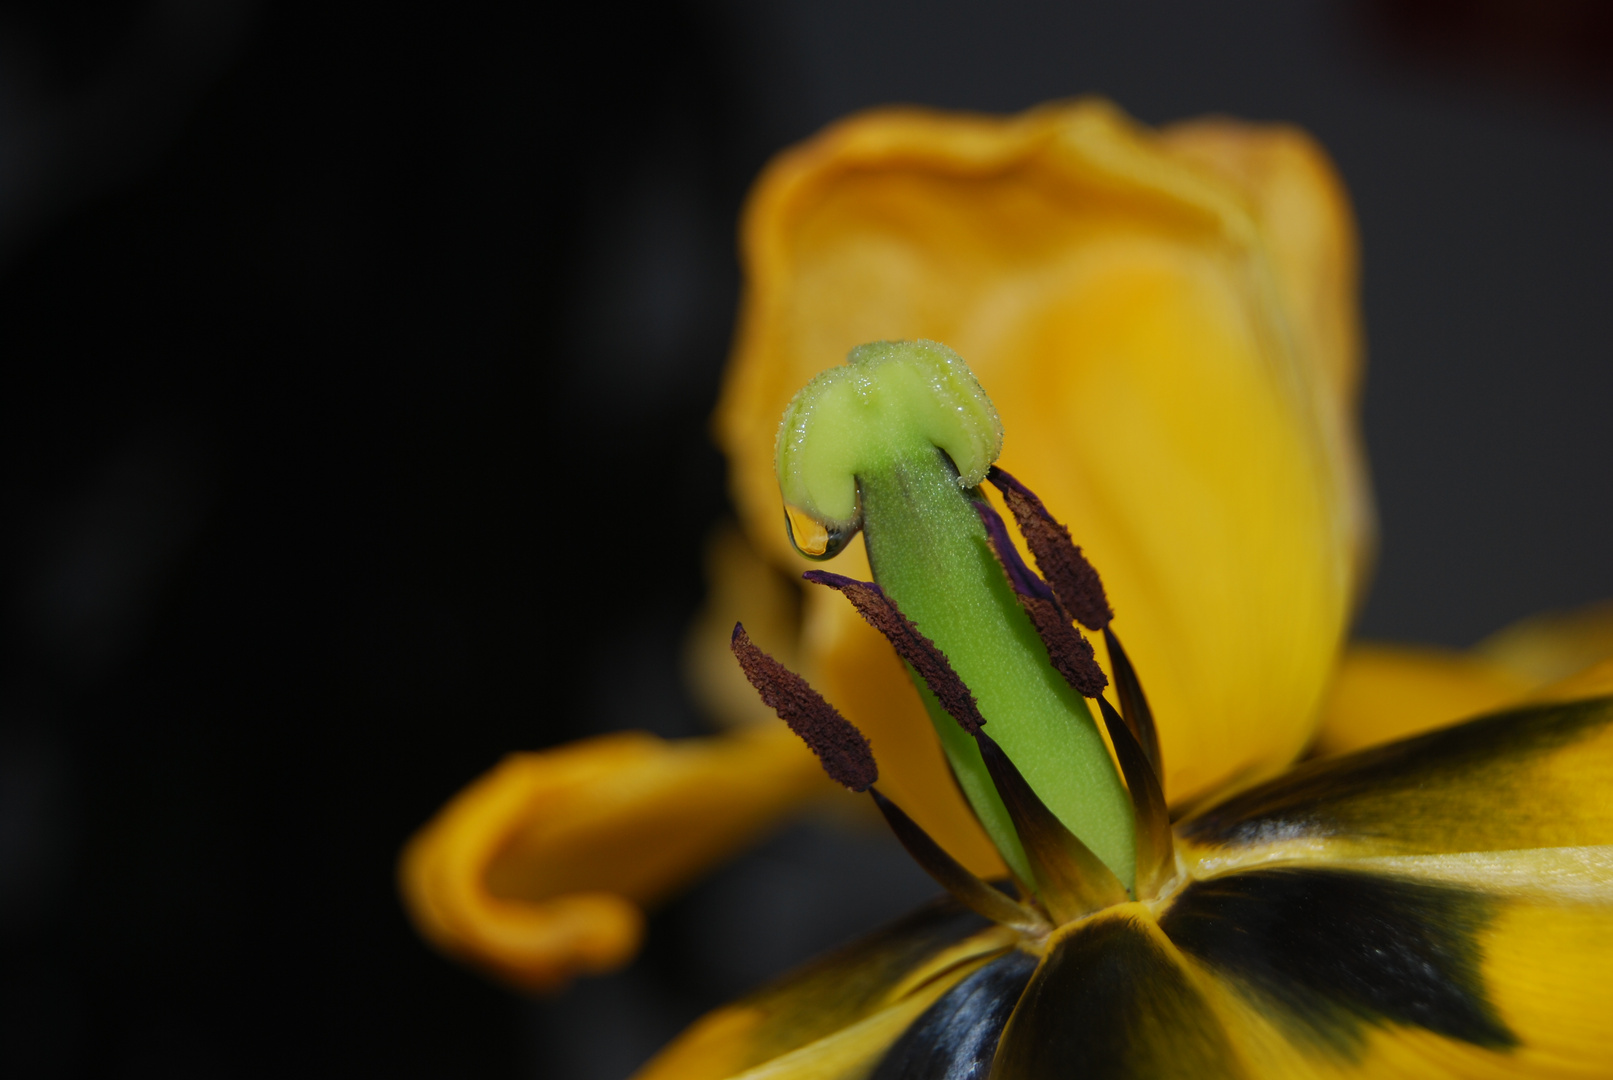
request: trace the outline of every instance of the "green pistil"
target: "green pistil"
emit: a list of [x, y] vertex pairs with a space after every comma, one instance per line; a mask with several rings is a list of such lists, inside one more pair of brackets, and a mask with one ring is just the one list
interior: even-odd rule
[[[822, 374], [793, 400], [781, 429], [778, 466], [787, 504], [833, 533], [845, 533], [860, 521], [876, 581], [909, 619], [944, 652], [977, 701], [990, 733], [1050, 809], [1128, 886], [1133, 887], [1135, 838], [1131, 803], [1085, 702], [1053, 668], [1039, 636], [1012, 593], [968, 495], [1000, 451], [1001, 429], [991, 403], [957, 354], [929, 341], [867, 344], [852, 352], [847, 365]], [[1035, 881], [1017, 836], [975, 745], [909, 668], [966, 796], [1009, 866], [1026, 882]]]

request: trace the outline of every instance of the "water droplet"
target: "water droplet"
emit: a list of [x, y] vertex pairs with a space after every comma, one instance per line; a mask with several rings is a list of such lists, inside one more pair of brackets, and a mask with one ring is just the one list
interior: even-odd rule
[[787, 505], [784, 509], [787, 534], [796, 550], [805, 557], [817, 561], [827, 560], [839, 554], [861, 528], [859, 523], [837, 528], [830, 528], [797, 508]]

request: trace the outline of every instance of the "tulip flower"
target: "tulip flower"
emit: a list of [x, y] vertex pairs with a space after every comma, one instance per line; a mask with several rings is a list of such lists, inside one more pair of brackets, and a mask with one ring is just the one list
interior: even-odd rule
[[[1201, 1072], [1200, 1034], [1254, 1071], [1398, 1060], [1540, 1062], [1539, 1024], [1515, 1011], [1531, 982], [1530, 948], [1595, 959], [1597, 867], [1551, 829], [1508, 837], [1527, 857], [1482, 856], [1426, 837], [1472, 807], [1408, 804], [1406, 764], [1359, 765], [1333, 797], [1288, 768], [1317, 736], [1335, 753], [1460, 718], [1463, 709], [1613, 690], [1595, 671], [1554, 692], [1506, 661], [1385, 651], [1349, 653], [1332, 698], [1344, 630], [1372, 554], [1372, 516], [1354, 423], [1359, 364], [1353, 229], [1343, 191], [1321, 151], [1300, 132], [1213, 119], [1148, 132], [1099, 102], [1048, 107], [1006, 120], [893, 109], [851, 119], [776, 160], [756, 186], [743, 225], [746, 295], [715, 432], [729, 458], [740, 527], [714, 540], [711, 596], [689, 651], [698, 691], [730, 728], [720, 736], [670, 743], [632, 732], [511, 758], [455, 798], [406, 848], [399, 875], [415, 923], [442, 949], [535, 990], [626, 963], [642, 935], [642, 912], [812, 798], [837, 797], [812, 754], [762, 706], [729, 649], [736, 617], [753, 647], [804, 674], [865, 738], [887, 816], [951, 885], [1012, 874], [1035, 883], [1039, 863], [973, 734], [931, 711], [884, 638], [845, 598], [877, 574], [842, 519], [782, 512], [774, 452], [780, 415], [801, 387], [867, 340], [935, 339], [967, 356], [1006, 432], [1000, 465], [1071, 526], [1102, 579], [1129, 664], [1104, 647], [1070, 668], [1117, 691], [1143, 673], [1156, 748], [1137, 738], [1179, 828], [1170, 842], [1177, 889], [1161, 900], [1159, 814], [1139, 844], [1133, 780], [1094, 752], [1115, 736], [1055, 666], [1040, 672], [1043, 718], [998, 746], [1039, 805], [1086, 849], [1105, 904], [1070, 920], [1070, 904], [988, 890], [1031, 914], [997, 917], [943, 904], [701, 1023], [649, 1068], [652, 1076], [730, 1076], [754, 1067], [789, 1075], [855, 1075], [923, 1053], [943, 998], [994, 1016], [1048, 981], [1036, 964], [1082, 950], [1053, 944], [1103, 929], [1122, 950], [1147, 1016], [1085, 1002], [1092, 970], [1053, 996], [1095, 1023], [1139, 1022], [1184, 1071]], [[1358, 873], [1363, 859], [1392, 878], [1388, 893], [1327, 892], [1335, 908], [1402, 912], [1372, 949], [1415, 938], [1478, 1025], [1448, 1030], [1336, 983], [1250, 967], [1216, 942], [1217, 926], [1261, 926], [1294, 878], [1240, 879], [1308, 851], [1331, 873]], [[1574, 815], [1597, 796], [1595, 737], [1505, 748], [1555, 813]], [[1379, 848], [1351, 845], [1371, 806], [1391, 807], [1404, 829]], [[995, 597], [1019, 603], [1000, 567], [1038, 560], [1024, 538], [1004, 533]], [[798, 582], [812, 555], [837, 550], [837, 590]], [[1595, 631], [1545, 638], [1544, 653], [1594, 659]], [[1461, 885], [1479, 899], [1420, 908], [1418, 889]], [[1050, 779], [1037, 747], [1094, 780], [1075, 788]], [[989, 705], [979, 666], [959, 657], [960, 680]], [[1076, 755], [1052, 737], [1063, 726], [1084, 749]], [[1225, 896], [1195, 887], [1211, 880], [1239, 884]], [[1038, 647], [1021, 624], [1022, 661]], [[1501, 895], [1540, 899], [1525, 912]], [[1120, 725], [1138, 716], [1121, 696]], [[1156, 859], [1139, 879], [1139, 851]]]
[[[792, 538], [812, 556], [863, 530], [876, 583], [814, 571], [807, 578], [843, 594], [909, 665], [961, 789], [1010, 870], [1013, 888], [995, 888], [964, 868], [876, 786], [881, 773], [867, 739], [804, 681], [734, 629], [732, 648], [747, 679], [847, 789], [870, 792], [906, 848], [953, 898], [700, 1021], [643, 1069], [639, 1080], [718, 1080], [725, 1077], [1063, 1077], [1556, 1074], [1606, 1071], [1605, 1019], [1613, 1000], [1603, 981], [1613, 942], [1613, 682], [1603, 676], [1602, 696], [1506, 711], [1374, 749], [1317, 761], [1188, 813], [1171, 826], [1155, 719], [1097, 574], [1035, 493], [994, 465], [1004, 434], [989, 400], [955, 353], [931, 342], [882, 343], [854, 350], [846, 366], [818, 376], [788, 407], [776, 457]], [[981, 483], [999, 488], [1043, 574], [1025, 565]], [[1104, 636], [1118, 710], [1089, 643], [1071, 622]]]

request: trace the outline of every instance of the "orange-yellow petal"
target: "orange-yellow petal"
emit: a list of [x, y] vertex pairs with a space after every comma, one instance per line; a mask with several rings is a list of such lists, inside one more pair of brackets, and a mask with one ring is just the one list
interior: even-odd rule
[[578, 974], [608, 971], [626, 963], [637, 950], [643, 931], [643, 910], [747, 843], [814, 792], [828, 789], [815, 760], [782, 724], [718, 737], [668, 742], [638, 731], [597, 737], [539, 753], [513, 754], [458, 795], [407, 844], [399, 865], [400, 882], [409, 912], [423, 935], [439, 947], [531, 990], [556, 989]]
[[[1358, 357], [1351, 217], [1331, 168], [1315, 145], [1291, 129], [1207, 125], [1164, 137], [1133, 125], [1105, 103], [1080, 102], [1001, 119], [891, 109], [850, 119], [775, 160], [756, 187], [743, 221], [746, 287], [736, 344], [714, 425], [731, 462], [734, 497], [751, 540], [782, 568], [805, 569], [784, 538], [772, 453], [778, 419], [793, 392], [865, 340], [924, 337], [947, 343], [967, 359], [1000, 412], [1007, 432], [1003, 462], [1067, 522], [1105, 577], [1123, 638], [1147, 685], [1160, 725], [1172, 801], [1196, 798], [1237, 777], [1275, 772], [1307, 743], [1350, 605], [1371, 527], [1351, 414]], [[858, 637], [855, 614], [843, 606], [809, 610], [801, 657], [829, 692]], [[912, 747], [928, 738], [917, 699], [888, 664], [877, 716], [856, 702], [838, 702], [859, 726], [886, 725]], [[866, 576], [861, 544], [851, 545], [836, 570]], [[915, 804], [908, 809], [929, 828], [945, 811]]]

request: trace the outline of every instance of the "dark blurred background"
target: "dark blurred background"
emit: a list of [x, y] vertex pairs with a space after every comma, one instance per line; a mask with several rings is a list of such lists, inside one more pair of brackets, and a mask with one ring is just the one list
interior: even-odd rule
[[678, 681], [678, 640], [701, 594], [700, 544], [724, 511], [723, 466], [704, 434], [735, 306], [734, 219], [745, 189], [768, 155], [847, 111], [894, 100], [1000, 112], [1098, 90], [1150, 123], [1215, 111], [1304, 124], [1335, 154], [1360, 211], [1370, 354], [1365, 419], [1383, 522], [1383, 553], [1361, 632], [1463, 646], [1519, 615], [1613, 595], [1608, 465], [1613, 459], [1613, 18], [1600, 2], [1445, 0], [1111, 4], [834, 0], [517, 6], [285, 5], [244, 0], [38, 0], [0, 5], [0, 1075], [11, 1077], [364, 1075], [619, 1078], [701, 1010], [930, 892], [888, 841], [801, 823], [657, 916], [650, 951], [630, 970], [551, 1001], [526, 1001], [432, 954], [409, 931], [392, 888], [397, 847], [440, 803], [505, 752], [629, 725], [677, 735], [700, 727]]

